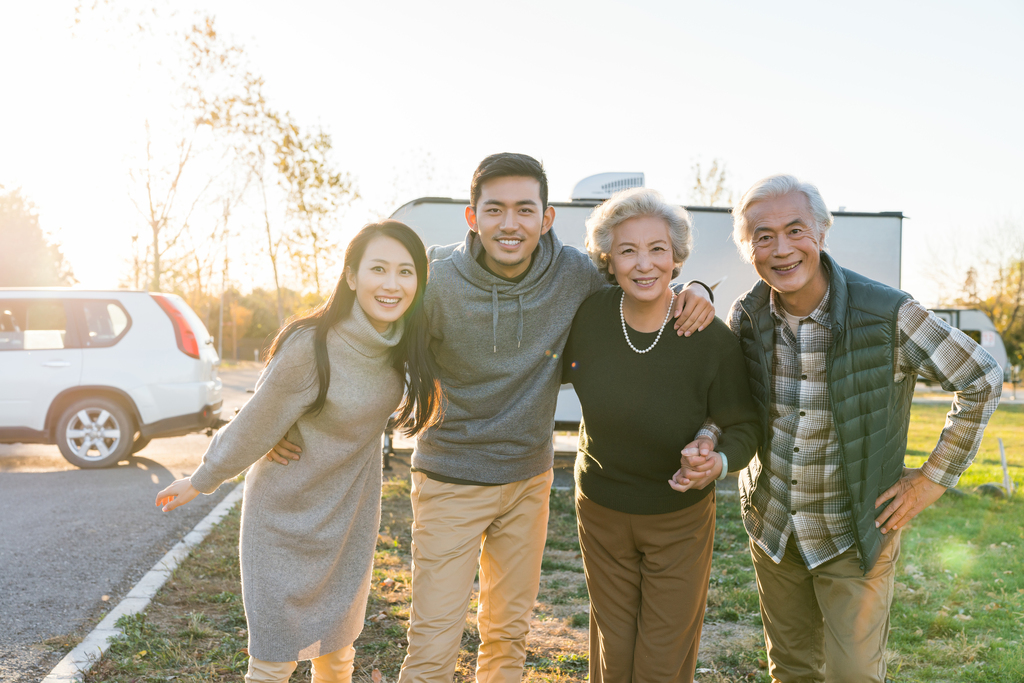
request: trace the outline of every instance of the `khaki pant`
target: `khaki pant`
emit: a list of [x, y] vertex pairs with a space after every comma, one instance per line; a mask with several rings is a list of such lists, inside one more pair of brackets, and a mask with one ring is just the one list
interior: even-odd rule
[[[355, 649], [352, 645], [312, 659], [312, 683], [350, 683], [352, 679]], [[250, 657], [248, 670], [244, 678], [246, 683], [287, 683], [297, 666], [297, 661], [283, 662], [267, 662]]]
[[411, 500], [414, 516], [412, 543], [413, 594], [408, 635], [409, 647], [399, 678], [399, 683], [452, 682], [479, 557], [480, 597], [477, 617], [480, 639], [476, 677], [480, 683], [518, 683], [522, 676], [530, 619], [539, 589], [540, 569], [547, 529], [548, 503], [553, 474], [550, 470], [531, 479], [499, 486], [478, 486], [451, 484], [429, 479], [420, 472], [413, 472]]
[[590, 625], [590, 683], [672, 683], [693, 681], [709, 582], [715, 527], [715, 497], [713, 493], [697, 504], [676, 512], [652, 515], [636, 515], [613, 511], [576, 494], [580, 542], [591, 602]]
[[813, 569], [806, 568], [791, 538], [781, 563], [777, 564], [751, 540], [750, 547], [757, 580], [771, 679], [783, 683], [827, 682], [832, 683], [884, 683], [886, 670], [885, 651], [889, 629], [889, 612], [893, 596], [895, 569], [900, 550], [900, 531], [892, 532], [877, 562], [867, 576], [863, 575], [855, 547]]

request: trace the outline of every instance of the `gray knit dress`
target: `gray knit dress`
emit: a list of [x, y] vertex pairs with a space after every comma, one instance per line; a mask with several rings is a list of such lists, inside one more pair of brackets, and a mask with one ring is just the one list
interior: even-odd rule
[[[400, 322], [381, 335], [372, 326], [356, 302], [349, 317], [331, 329], [327, 341], [331, 378], [325, 407], [317, 417], [302, 414], [317, 392], [312, 331], [297, 332], [281, 349], [262, 374], [254, 396], [229, 425], [217, 433], [190, 481], [202, 493], [212, 493], [220, 484], [251, 466], [246, 477], [242, 509], [240, 551], [243, 598], [249, 629], [249, 655], [263, 661], [280, 662], [314, 658], [352, 644], [362, 629], [380, 517], [381, 469], [381, 433], [404, 393], [400, 375], [390, 364], [389, 351], [401, 338]], [[262, 456], [285, 435], [302, 448], [301, 459], [284, 466], [268, 461]]]

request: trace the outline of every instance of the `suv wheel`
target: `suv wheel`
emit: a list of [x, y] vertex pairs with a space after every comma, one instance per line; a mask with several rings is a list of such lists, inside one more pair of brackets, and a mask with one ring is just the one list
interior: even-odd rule
[[131, 419], [123, 408], [110, 400], [99, 398], [88, 398], [77, 401], [68, 407], [61, 416], [57, 425], [56, 442], [63, 456], [71, 463], [81, 468], [99, 468], [113, 466], [130, 455], [133, 444], [134, 428]]

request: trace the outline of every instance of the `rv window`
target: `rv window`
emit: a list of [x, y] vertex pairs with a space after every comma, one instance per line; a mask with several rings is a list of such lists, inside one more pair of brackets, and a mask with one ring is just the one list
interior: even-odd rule
[[982, 342], [982, 335], [981, 331], [977, 330], [961, 330], [973, 340], [980, 345]]

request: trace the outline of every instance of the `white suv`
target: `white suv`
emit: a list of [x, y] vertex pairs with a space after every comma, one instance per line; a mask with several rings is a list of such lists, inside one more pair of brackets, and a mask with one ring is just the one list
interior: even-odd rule
[[222, 385], [215, 368], [220, 362], [207, 330], [193, 310], [177, 295], [129, 291], [89, 291], [66, 289], [0, 289], [0, 443], [55, 443], [68, 461], [82, 469], [111, 466], [143, 448], [153, 438], [179, 435], [221, 426]]

